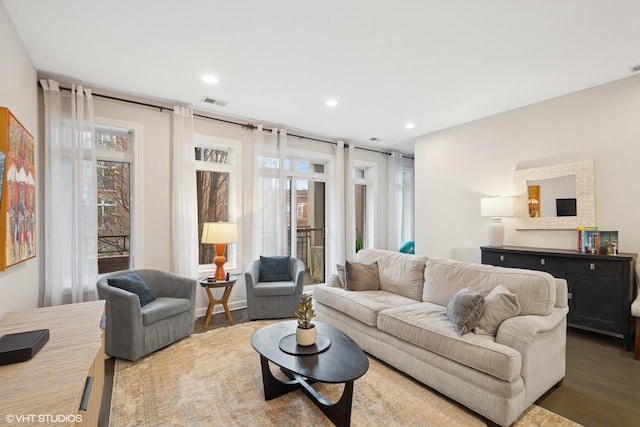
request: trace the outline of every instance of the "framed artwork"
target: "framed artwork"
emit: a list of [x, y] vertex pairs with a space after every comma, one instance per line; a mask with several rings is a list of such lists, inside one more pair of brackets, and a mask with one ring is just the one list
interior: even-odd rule
[[33, 137], [11, 113], [7, 108], [0, 107], [0, 160], [2, 176], [0, 190], [0, 238], [3, 243], [0, 253], [0, 271], [36, 256], [35, 157], [35, 146]]
[[534, 218], [540, 217], [540, 185], [528, 185], [528, 201], [529, 217]]

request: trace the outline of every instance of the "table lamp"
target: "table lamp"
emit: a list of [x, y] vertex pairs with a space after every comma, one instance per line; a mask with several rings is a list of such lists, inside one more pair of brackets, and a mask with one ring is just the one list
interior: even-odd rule
[[206, 244], [214, 244], [216, 254], [214, 261], [216, 267], [215, 280], [225, 280], [225, 276], [224, 265], [226, 262], [225, 254], [226, 244], [237, 242], [237, 223], [217, 222], [205, 222], [203, 225], [203, 229], [201, 243]]
[[505, 231], [502, 222], [502, 217], [513, 216], [513, 201], [512, 197], [497, 197], [491, 197], [481, 198], [481, 216], [486, 217], [490, 217], [489, 234], [489, 245], [499, 247], [503, 246]]

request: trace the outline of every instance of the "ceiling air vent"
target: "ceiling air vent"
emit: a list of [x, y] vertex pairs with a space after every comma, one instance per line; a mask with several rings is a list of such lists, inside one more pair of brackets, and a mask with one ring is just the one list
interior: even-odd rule
[[381, 138], [373, 137], [369, 139], [370, 141], [374, 142], [378, 142], [382, 140]]
[[634, 73], [640, 71], [640, 65], [637, 65], [630, 67], [631, 72]]
[[225, 106], [230, 102], [222, 100], [213, 98], [211, 97], [206, 96], [202, 98], [202, 102], [218, 106], [222, 106], [223, 107]]

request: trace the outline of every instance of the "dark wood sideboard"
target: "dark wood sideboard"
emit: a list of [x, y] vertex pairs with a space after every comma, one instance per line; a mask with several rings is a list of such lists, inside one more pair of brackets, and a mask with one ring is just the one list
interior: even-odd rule
[[637, 256], [635, 253], [620, 253], [616, 255], [601, 255], [581, 253], [574, 250], [553, 249], [507, 246], [499, 247], [481, 246], [482, 264], [545, 271], [558, 278], [567, 279], [569, 304], [568, 326], [599, 332], [624, 339], [624, 349], [630, 352], [635, 325], [631, 316], [630, 307], [635, 297], [634, 268]]

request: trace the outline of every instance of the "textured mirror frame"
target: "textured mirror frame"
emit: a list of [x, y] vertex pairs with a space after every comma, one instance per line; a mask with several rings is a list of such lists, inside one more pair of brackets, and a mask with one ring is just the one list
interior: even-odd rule
[[[574, 162], [534, 168], [518, 170], [514, 171], [514, 187], [516, 194], [514, 200], [514, 213], [517, 229], [576, 229], [580, 226], [596, 226], [595, 205], [595, 184], [594, 161], [590, 161]], [[532, 181], [574, 175], [576, 179], [577, 217], [530, 217], [528, 212], [527, 195], [527, 182]]]

